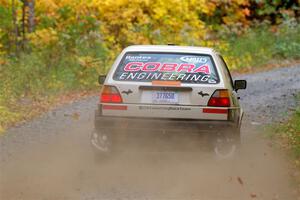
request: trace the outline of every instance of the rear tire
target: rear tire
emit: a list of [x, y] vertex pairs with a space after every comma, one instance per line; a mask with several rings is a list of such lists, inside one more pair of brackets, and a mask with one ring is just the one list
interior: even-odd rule
[[219, 159], [228, 159], [233, 157], [237, 155], [239, 151], [241, 143], [240, 134], [240, 128], [236, 128], [236, 129], [229, 130], [225, 132], [223, 132], [217, 133], [217, 135], [215, 139], [213, 147], [214, 153], [217, 157]]
[[112, 150], [112, 146], [111, 137], [106, 130], [98, 131], [94, 130], [91, 134], [90, 140], [94, 156], [94, 159], [96, 163], [102, 162], [102, 161], [107, 159], [110, 157]]

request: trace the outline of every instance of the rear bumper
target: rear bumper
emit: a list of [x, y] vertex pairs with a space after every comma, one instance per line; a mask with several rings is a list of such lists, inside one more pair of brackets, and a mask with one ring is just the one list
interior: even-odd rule
[[148, 118], [120, 117], [104, 116], [100, 115], [98, 111], [96, 111], [95, 116], [95, 127], [97, 131], [105, 130], [109, 129], [111, 131], [115, 130], [116, 131], [135, 131], [133, 130], [140, 131], [152, 131], [175, 132], [181, 131], [188, 132], [223, 132], [227, 130], [232, 130], [238, 127], [237, 122], [220, 120], [221, 121], [213, 120], [202, 120], [180, 119], [154, 118]]

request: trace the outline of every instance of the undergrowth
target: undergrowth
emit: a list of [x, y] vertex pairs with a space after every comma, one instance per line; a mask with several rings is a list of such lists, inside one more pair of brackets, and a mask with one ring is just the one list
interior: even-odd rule
[[232, 70], [239, 71], [243, 71], [246, 69], [250, 70], [254, 70], [268, 64], [275, 64], [283, 60], [296, 59], [294, 60], [300, 59], [300, 25], [291, 23], [287, 23], [281, 25], [277, 27], [272, 27], [265, 25], [259, 25], [252, 29], [248, 30], [242, 35], [231, 34], [223, 36], [223, 40], [228, 41], [228, 47], [224, 49], [220, 49]]

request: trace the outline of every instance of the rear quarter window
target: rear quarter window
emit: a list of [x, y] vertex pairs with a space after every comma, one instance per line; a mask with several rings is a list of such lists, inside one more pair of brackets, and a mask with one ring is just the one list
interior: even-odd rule
[[225, 74], [227, 78], [228, 76], [228, 78], [230, 81], [231, 86], [233, 89], [233, 80], [228, 67], [224, 59], [221, 55], [218, 55], [219, 58], [223, 65], [225, 69]]
[[214, 61], [210, 55], [202, 54], [194, 54], [172, 53], [160, 53], [134, 52], [129, 52], [124, 55], [116, 69], [113, 76], [113, 79], [119, 81], [137, 81], [141, 82], [164, 81], [179, 81], [183, 83], [206, 84], [215, 84], [219, 83], [219, 76], [218, 76]]

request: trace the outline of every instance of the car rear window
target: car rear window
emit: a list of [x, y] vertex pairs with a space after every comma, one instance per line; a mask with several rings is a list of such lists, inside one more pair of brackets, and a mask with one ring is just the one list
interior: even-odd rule
[[115, 72], [113, 76], [113, 80], [124, 81], [137, 81], [141, 82], [164, 81], [179, 81], [183, 83], [206, 84], [214, 84], [219, 83], [219, 78], [212, 58], [210, 55], [202, 54], [194, 54], [172, 53], [161, 53], [133, 52], [129, 52], [124, 55]]

